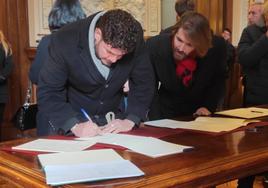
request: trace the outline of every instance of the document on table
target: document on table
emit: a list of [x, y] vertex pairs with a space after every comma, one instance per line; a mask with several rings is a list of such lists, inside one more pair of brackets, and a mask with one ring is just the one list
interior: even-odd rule
[[248, 107], [250, 108], [240, 108], [228, 110], [217, 112], [215, 114], [225, 115], [227, 116], [238, 117], [248, 119], [261, 117], [268, 116], [268, 109], [262, 108], [252, 107]]
[[46, 176], [46, 181], [48, 185], [56, 186], [66, 184], [85, 182], [110, 179], [132, 177], [140, 176], [145, 175], [139, 168], [129, 161], [124, 159], [112, 149], [106, 149], [102, 150], [95, 150], [75, 152], [71, 152], [51, 154], [42, 154], [37, 156], [45, 172]]
[[88, 141], [86, 142], [80, 142], [76, 140], [65, 140], [47, 139], [37, 139], [26, 143], [12, 147], [12, 149], [21, 150], [33, 151], [50, 152], [68, 152], [81, 151], [95, 144], [95, 142]]
[[192, 121], [187, 121], [189, 122], [183, 121], [178, 121], [169, 119], [165, 119], [150, 121], [144, 122], [145, 125], [153, 126], [158, 127], [172, 128], [174, 129], [179, 128], [184, 129], [188, 129], [201, 131], [214, 132], [230, 131], [235, 129], [239, 127], [247, 125], [250, 122], [258, 122], [258, 120], [254, 120], [250, 121], [243, 119], [235, 118], [231, 118], [211, 117], [199, 117]]
[[176, 144], [171, 143], [155, 138], [152, 137], [136, 136], [124, 134], [106, 134], [104, 135], [95, 137], [87, 138], [76, 138], [79, 140], [84, 140], [101, 143], [117, 145], [122, 146], [131, 150], [138, 153], [151, 157], [158, 157], [182, 152], [188, 150], [192, 148], [191, 146], [187, 146]]

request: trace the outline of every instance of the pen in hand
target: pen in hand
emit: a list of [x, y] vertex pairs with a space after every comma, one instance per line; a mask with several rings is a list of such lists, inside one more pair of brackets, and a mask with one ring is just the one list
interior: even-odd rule
[[80, 109], [83, 114], [88, 120], [88, 121], [92, 122], [92, 120], [86, 111], [82, 108]]

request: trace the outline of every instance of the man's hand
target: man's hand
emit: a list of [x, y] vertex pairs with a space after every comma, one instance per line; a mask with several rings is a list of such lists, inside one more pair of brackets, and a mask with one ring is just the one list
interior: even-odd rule
[[200, 109], [199, 107], [193, 115], [194, 116], [207, 116], [211, 115], [211, 113], [208, 109], [204, 107], [200, 107]]
[[71, 130], [75, 136], [80, 137], [92, 137], [98, 135], [101, 131], [99, 127], [94, 123], [91, 121], [87, 121], [87, 122], [76, 124]]
[[114, 133], [125, 132], [129, 131], [134, 127], [135, 123], [127, 119], [122, 120], [120, 119], [116, 119], [112, 121], [111, 122], [104, 126], [104, 128], [103, 128], [101, 133], [103, 134], [108, 133]]

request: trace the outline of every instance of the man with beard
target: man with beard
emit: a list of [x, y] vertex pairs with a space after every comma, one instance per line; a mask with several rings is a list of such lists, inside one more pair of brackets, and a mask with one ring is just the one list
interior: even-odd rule
[[[147, 52], [146, 54], [142, 28], [139, 22], [131, 15], [128, 12], [118, 9], [94, 14], [85, 19], [66, 26], [52, 35], [49, 51], [49, 55], [41, 70], [38, 83], [38, 102], [37, 131], [38, 135], [65, 134], [63, 135], [73, 134], [79, 137], [88, 137], [97, 135], [101, 133], [112, 133], [125, 132], [131, 130], [134, 126], [147, 119], [147, 115], [153, 95], [153, 90], [154, 78], [153, 71]], [[128, 79], [130, 89], [128, 97], [128, 105], [125, 112], [120, 112], [118, 108], [123, 96], [123, 85]], [[105, 115], [112, 111], [115, 115], [114, 120], [109, 121], [112, 117], [106, 121]]]
[[261, 27], [265, 26], [263, 15], [263, 3], [255, 2], [251, 4], [249, 8], [248, 15], [248, 25], [256, 24], [257, 26]]
[[172, 118], [187, 115], [209, 115], [216, 110], [217, 105], [224, 91], [226, 72], [226, 46], [224, 40], [215, 40], [216, 44], [212, 44], [212, 35], [208, 20], [201, 14], [194, 12], [186, 12], [176, 25], [174, 34], [163, 34], [149, 39], [146, 43], [154, 69], [157, 83], [155, 90], [155, 95], [150, 109], [149, 116], [150, 119]]

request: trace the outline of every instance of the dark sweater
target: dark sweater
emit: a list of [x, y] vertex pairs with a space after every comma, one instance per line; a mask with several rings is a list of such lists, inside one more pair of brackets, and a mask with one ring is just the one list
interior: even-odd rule
[[160, 88], [156, 90], [154, 98], [149, 115], [149, 119], [170, 118], [185, 115], [192, 115], [199, 107], [205, 107], [214, 112], [224, 91], [224, 84], [226, 72], [226, 46], [223, 39], [215, 36], [213, 39], [213, 48], [210, 49], [205, 57], [196, 59], [197, 63], [197, 68], [194, 74], [192, 83], [189, 87], [185, 87], [182, 83], [181, 79], [177, 78], [175, 70], [176, 68], [172, 53], [171, 40], [171, 36], [168, 34], [162, 34], [154, 37], [148, 40], [146, 44], [149, 50], [151, 61], [153, 65], [156, 77], [156, 81], [161, 83]]
[[245, 77], [245, 90], [246, 94], [245, 99], [245, 104], [249, 105], [253, 105], [268, 104], [268, 37], [265, 36], [266, 28], [261, 28], [255, 25], [251, 25], [244, 29], [239, 42], [238, 47], [239, 62], [242, 66]]

